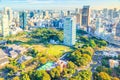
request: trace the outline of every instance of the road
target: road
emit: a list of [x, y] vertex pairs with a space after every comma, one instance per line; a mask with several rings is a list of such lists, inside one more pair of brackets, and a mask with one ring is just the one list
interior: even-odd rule
[[[108, 44], [107, 49], [109, 49], [104, 51], [109, 51], [118, 52], [116, 53], [120, 54], [120, 40], [119, 42], [117, 41], [112, 40], [111, 42], [111, 40], [102, 38], [104, 40], [108, 42]], [[93, 60], [92, 58], [93, 63], [90, 65], [92, 68], [92, 70], [90, 71], [94, 72], [96, 70], [97, 66], [101, 66], [102, 64], [101, 65], [102, 55], [99, 55], [100, 52], [95, 52], [94, 56], [93, 54]], [[92, 34], [88, 33], [90, 37], [91, 36], [95, 37], [99, 39], [101, 38]], [[97, 53], [97, 54], [96, 55], [96, 53]]]
[[[97, 67], [97, 66], [101, 66], [102, 65], [101, 61], [103, 57], [101, 54], [102, 51], [96, 51], [98, 52], [94, 52], [96, 53], [94, 54], [92, 59], [93, 63], [91, 65], [92, 69], [91, 70], [92, 72], [96, 72], [95, 71]], [[109, 51], [118, 52], [116, 53], [120, 54], [120, 46], [118, 45], [109, 44], [107, 47], [108, 47], [108, 50], [103, 50], [105, 51]]]
[[93, 56], [92, 60], [92, 64], [90, 65], [92, 69], [91, 70], [92, 72], [96, 72], [95, 71], [97, 67], [102, 65], [101, 61], [103, 57], [102, 55], [98, 55], [102, 52], [98, 51], [100, 52], [95, 52], [95, 54]]

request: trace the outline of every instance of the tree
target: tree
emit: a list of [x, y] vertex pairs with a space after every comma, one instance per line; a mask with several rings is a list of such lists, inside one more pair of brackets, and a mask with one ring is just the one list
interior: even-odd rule
[[107, 46], [107, 42], [105, 40], [101, 40], [101, 43], [99, 43], [103, 46]]
[[89, 42], [89, 39], [85, 36], [81, 36], [80, 39], [82, 42], [87, 43]]
[[17, 61], [15, 60], [10, 60], [10, 64], [13, 64], [11, 65], [16, 66], [17, 65]]
[[91, 62], [91, 57], [89, 55], [85, 54], [83, 54], [82, 57], [85, 58], [86, 62], [87, 60], [87, 63]]
[[68, 57], [70, 60], [71, 61], [78, 66], [86, 66], [90, 61], [91, 63], [91, 56], [90, 56], [87, 54], [80, 54], [82, 53], [78, 50], [75, 51], [68, 56]]
[[67, 65], [67, 68], [70, 69], [75, 69], [76, 66], [73, 62], [69, 61]]
[[21, 79], [17, 76], [12, 79], [14, 80], [19, 80]]
[[102, 59], [101, 64], [102, 62], [102, 66], [109, 67], [109, 61], [105, 59]]
[[33, 79], [40, 80], [51, 80], [51, 79], [49, 75], [46, 71], [42, 70], [38, 71], [35, 71], [33, 74], [35, 78]]
[[120, 55], [119, 53], [118, 58], [120, 61]]
[[50, 74], [53, 79], [57, 79], [60, 78], [60, 72], [57, 68], [53, 68], [50, 72]]
[[114, 69], [117, 76], [120, 76], [120, 66], [116, 67]]
[[30, 80], [29, 75], [27, 74], [23, 74], [21, 78], [21, 80]]
[[68, 56], [69, 59], [74, 62], [75, 61], [81, 57], [81, 54], [79, 50], [77, 50], [75, 51]]
[[84, 47], [86, 48], [81, 48], [80, 51], [82, 54], [87, 54], [91, 56], [94, 54], [94, 49], [90, 47]]
[[13, 72], [14, 73], [17, 72], [18, 68], [17, 66], [14, 66], [10, 64], [8, 65], [6, 65], [3, 69], [3, 70], [7, 70], [8, 71], [11, 76]]
[[77, 35], [82, 35], [87, 34], [87, 32], [83, 30], [77, 30]]
[[98, 73], [98, 80], [111, 80], [110, 76], [105, 72], [102, 72]]
[[36, 49], [36, 47], [35, 47], [31, 49], [29, 50], [28, 50], [27, 54], [33, 57], [36, 57], [38, 53], [38, 51], [34, 49]]
[[93, 76], [92, 74], [93, 78], [93, 80], [97, 80], [98, 76], [98, 74], [97, 76], [98, 72], [93, 72]]
[[107, 42], [104, 40], [100, 40], [96, 39], [95, 42], [98, 46], [98, 47], [107, 46]]
[[25, 66], [22, 62], [22, 64], [20, 64], [20, 68], [23, 69], [25, 68]]
[[35, 30], [29, 35], [33, 38], [39, 40], [40, 43], [47, 43], [52, 39], [53, 40], [62, 42], [63, 40], [63, 32], [55, 29], [47, 28], [40, 28]]
[[0, 80], [4, 80], [4, 78], [0, 78]]
[[113, 77], [112, 80], [119, 80], [119, 78], [115, 77]]
[[89, 70], [84, 70], [78, 73], [78, 75], [82, 78], [80, 79], [87, 80], [91, 80], [92, 72]]
[[93, 73], [89, 70], [83, 70], [79, 72], [76, 76], [72, 77], [72, 79], [70, 80], [91, 80], [92, 74]]
[[98, 66], [96, 69], [97, 72], [105, 72], [110, 75], [112, 74], [112, 69], [111, 68], [107, 68], [102, 66]]
[[64, 68], [62, 73], [63, 75], [63, 77], [67, 77], [67, 78], [73, 75], [76, 71], [76, 66], [73, 62], [69, 61], [66, 68]]
[[45, 64], [47, 61], [46, 57], [42, 57], [39, 59], [40, 63]]
[[96, 43], [94, 42], [95, 41], [90, 39], [89, 43], [92, 48], [95, 48], [96, 47]]
[[66, 78], [68, 76], [67, 72], [67, 68], [64, 68], [62, 74], [62, 76]]

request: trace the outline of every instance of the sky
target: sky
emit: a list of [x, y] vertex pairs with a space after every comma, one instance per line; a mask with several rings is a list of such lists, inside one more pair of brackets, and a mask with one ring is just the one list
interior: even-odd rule
[[58, 9], [71, 8], [69, 9], [74, 8], [82, 8], [82, 6], [86, 5], [90, 5], [91, 8], [99, 9], [104, 8], [119, 8], [120, 10], [120, 0], [0, 0], [0, 9], [4, 8], [5, 7], [11, 7], [13, 9]]

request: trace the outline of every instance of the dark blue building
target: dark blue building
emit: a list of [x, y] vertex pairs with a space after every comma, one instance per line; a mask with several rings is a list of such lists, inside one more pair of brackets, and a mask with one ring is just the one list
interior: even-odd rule
[[24, 31], [26, 29], [25, 26], [26, 28], [27, 22], [27, 13], [25, 12], [21, 12], [19, 13], [20, 23], [20, 29], [21, 27]]
[[30, 14], [30, 18], [34, 17], [34, 12], [31, 11]]

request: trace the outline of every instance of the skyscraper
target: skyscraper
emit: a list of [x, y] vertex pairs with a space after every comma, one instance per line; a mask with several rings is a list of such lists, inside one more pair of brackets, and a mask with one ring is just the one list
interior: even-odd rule
[[76, 27], [79, 29], [81, 27], [81, 23], [82, 15], [79, 13], [77, 13], [76, 16], [76, 24], [80, 27]]
[[2, 32], [3, 37], [9, 36], [9, 26], [8, 15], [7, 14], [3, 14], [2, 17], [1, 27], [2, 29], [1, 28]]
[[49, 11], [45, 11], [45, 19], [46, 19], [50, 18], [49, 13]]
[[82, 27], [83, 25], [86, 30], [89, 24], [89, 20], [90, 14], [89, 6], [84, 6], [82, 10]]
[[120, 37], [120, 21], [119, 21], [116, 27], [116, 36], [119, 37]]
[[67, 16], [70, 16], [71, 14], [69, 10], [67, 12]]
[[31, 19], [34, 15], [34, 12], [33, 11], [30, 11], [29, 15], [30, 13], [30, 17]]
[[68, 46], [71, 46], [75, 44], [76, 38], [76, 17], [66, 17], [64, 21], [64, 44]]
[[27, 23], [27, 13], [25, 12], [20, 12], [19, 14], [20, 24], [20, 29], [21, 27], [24, 31], [26, 29]]
[[79, 13], [79, 9], [77, 7], [75, 10], [75, 14]]
[[19, 24], [20, 21], [19, 16], [19, 12], [14, 11], [13, 13], [14, 19], [14, 20], [16, 27], [17, 27], [21, 26]]
[[102, 19], [100, 18], [96, 18], [96, 29], [95, 34], [97, 35], [101, 35], [99, 34], [103, 33], [104, 29], [102, 26], [102, 22], [101, 24]]
[[4, 14], [8, 15], [8, 21], [11, 22], [12, 22], [13, 18], [13, 12], [11, 8], [7, 7], [5, 7], [4, 10]]
[[0, 34], [2, 34], [2, 26], [1, 15], [0, 16]]
[[108, 9], [106, 8], [104, 8], [102, 12], [104, 17], [108, 17]]

